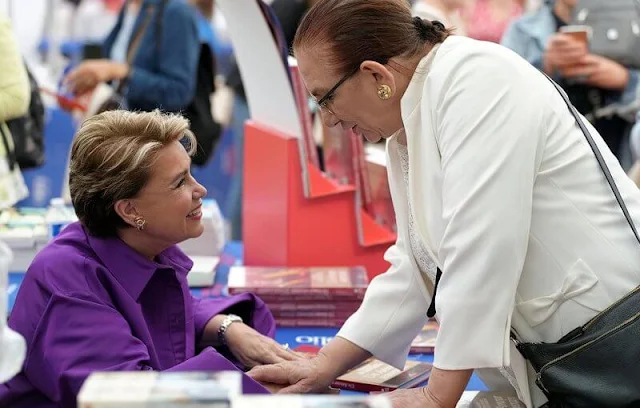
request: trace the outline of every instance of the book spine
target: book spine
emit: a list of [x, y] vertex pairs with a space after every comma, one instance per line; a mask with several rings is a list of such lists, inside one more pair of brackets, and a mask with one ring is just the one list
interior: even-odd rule
[[296, 319], [284, 318], [280, 319], [275, 317], [276, 325], [279, 327], [321, 327], [331, 327], [338, 328], [342, 326], [346, 321], [346, 319], [318, 319], [314, 318], [302, 319]]
[[410, 353], [415, 354], [433, 354], [435, 349], [434, 347], [411, 347], [410, 349]]
[[339, 380], [335, 380], [330, 387], [344, 390], [362, 392], [368, 393], [375, 392], [387, 392], [394, 391], [395, 388], [378, 385], [372, 384], [359, 383], [355, 383], [347, 381]]
[[321, 312], [313, 311], [309, 312], [301, 311], [290, 311], [292, 312], [282, 311], [279, 312], [269, 308], [276, 319], [280, 318], [289, 319], [289, 318], [296, 319], [305, 319], [309, 318], [318, 319], [328, 319], [345, 320], [352, 315], [354, 311], [337, 311]]
[[279, 296], [297, 296], [303, 298], [309, 296], [316, 296], [323, 297], [326, 299], [355, 299], [362, 300], [366, 291], [366, 288], [286, 288], [288, 287], [280, 288], [250, 287], [233, 288], [228, 288], [230, 294], [234, 295], [242, 293], [250, 292], [261, 297], [274, 295]]
[[279, 299], [274, 302], [264, 298], [262, 298], [272, 312], [331, 312], [352, 312], [358, 309], [360, 302], [343, 302], [338, 304], [325, 302], [321, 303], [301, 303], [303, 302], [292, 303], [290, 298], [284, 299]]

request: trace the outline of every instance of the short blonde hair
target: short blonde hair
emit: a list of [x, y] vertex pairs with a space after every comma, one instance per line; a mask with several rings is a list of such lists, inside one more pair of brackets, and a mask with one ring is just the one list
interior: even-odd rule
[[148, 112], [134, 112], [119, 110], [101, 113], [86, 120], [79, 129], [72, 145], [69, 178], [69, 187], [73, 206], [80, 221], [92, 235], [102, 237], [115, 236], [118, 229], [127, 226], [114, 210], [114, 204], [119, 200], [135, 197], [149, 179], [150, 170], [156, 159], [159, 150], [175, 141], [181, 141], [190, 155], [194, 153], [197, 146], [195, 137], [189, 129], [189, 121], [179, 115], [162, 113], [158, 111]]

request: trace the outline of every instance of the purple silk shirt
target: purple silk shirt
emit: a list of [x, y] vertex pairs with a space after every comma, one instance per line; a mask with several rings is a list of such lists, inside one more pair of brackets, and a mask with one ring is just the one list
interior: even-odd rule
[[[0, 408], [75, 407], [77, 394], [83, 382], [91, 372], [116, 370], [203, 371], [237, 370], [238, 362], [233, 360], [228, 350], [221, 348], [220, 353], [212, 347], [198, 344], [207, 321], [219, 313], [235, 313], [259, 332], [271, 337], [275, 334], [275, 322], [269, 310], [260, 299], [250, 294], [221, 299], [195, 299], [191, 295], [185, 278], [193, 263], [178, 247], [172, 247], [159, 254], [155, 262], [143, 257], [118, 238], [102, 239], [89, 235], [79, 223], [73, 223], [37, 255], [26, 274], [9, 320], [9, 326], [25, 337], [28, 348], [23, 370], [9, 382], [0, 385]], [[245, 393], [269, 393], [266, 389], [243, 374], [243, 389]]]

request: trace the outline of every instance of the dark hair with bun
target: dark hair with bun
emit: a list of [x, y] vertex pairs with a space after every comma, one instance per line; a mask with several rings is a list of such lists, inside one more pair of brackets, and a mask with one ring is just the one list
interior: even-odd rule
[[406, 0], [320, 0], [309, 11], [303, 19], [297, 31], [293, 46], [294, 50], [320, 45], [320, 52], [324, 46], [330, 58], [328, 64], [342, 74], [355, 69], [365, 60], [370, 60], [385, 64], [392, 58], [398, 56], [414, 56], [425, 50], [425, 45], [443, 42], [451, 34], [441, 22], [424, 20], [418, 17], [413, 18]]

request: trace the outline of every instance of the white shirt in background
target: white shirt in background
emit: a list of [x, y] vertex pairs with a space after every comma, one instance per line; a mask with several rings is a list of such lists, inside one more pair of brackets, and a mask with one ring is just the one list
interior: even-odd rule
[[451, 13], [447, 13], [443, 10], [432, 5], [424, 1], [420, 0], [412, 6], [412, 13], [414, 16], [418, 16], [426, 20], [434, 21], [435, 20], [439, 21], [445, 25], [445, 27], [455, 29], [454, 33], [457, 35], [466, 35], [466, 31], [464, 22], [457, 11]]

